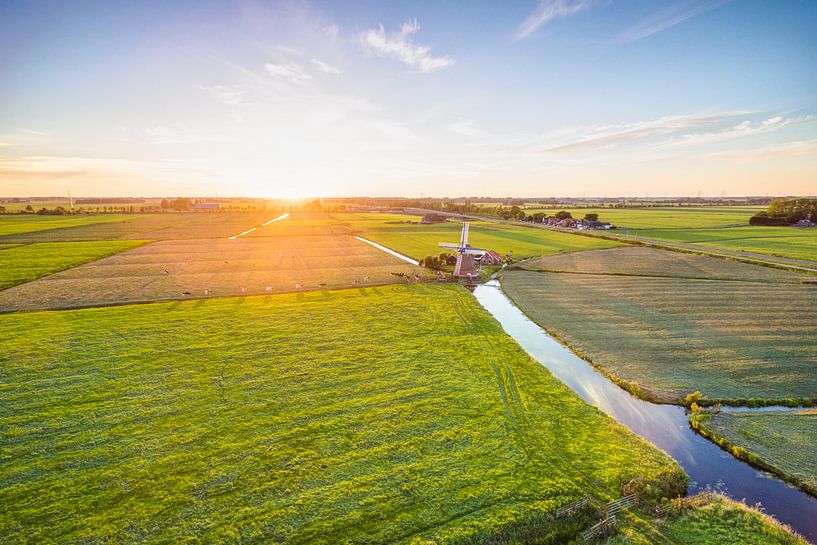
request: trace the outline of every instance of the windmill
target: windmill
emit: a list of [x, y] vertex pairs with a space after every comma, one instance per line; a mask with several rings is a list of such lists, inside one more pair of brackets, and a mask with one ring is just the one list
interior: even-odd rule
[[470, 246], [468, 242], [469, 228], [469, 222], [464, 222], [462, 227], [461, 238], [459, 244], [440, 242], [439, 246], [447, 249], [454, 250], [457, 254], [457, 260], [453, 272], [454, 277], [462, 277], [469, 276], [477, 271], [474, 260], [474, 256], [482, 256], [485, 252], [485, 250]]

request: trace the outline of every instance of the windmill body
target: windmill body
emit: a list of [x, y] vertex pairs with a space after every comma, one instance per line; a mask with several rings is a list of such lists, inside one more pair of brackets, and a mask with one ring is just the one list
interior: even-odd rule
[[475, 257], [481, 256], [487, 251], [482, 249], [473, 247], [468, 243], [469, 229], [469, 223], [464, 221], [462, 229], [460, 242], [458, 244], [441, 242], [439, 244], [440, 247], [455, 251], [457, 255], [457, 261], [454, 268], [453, 275], [456, 277], [466, 277], [475, 274], [477, 270], [475, 261]]

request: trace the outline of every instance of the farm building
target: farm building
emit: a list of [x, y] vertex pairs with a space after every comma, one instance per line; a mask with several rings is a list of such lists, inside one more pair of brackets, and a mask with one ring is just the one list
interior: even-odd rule
[[484, 266], [497, 265], [502, 264], [503, 260], [502, 256], [493, 250], [487, 250], [480, 259], [480, 264]]
[[443, 223], [447, 221], [446, 217], [440, 214], [430, 213], [426, 213], [428, 214], [423, 215], [421, 219], [420, 223], [425, 224]]

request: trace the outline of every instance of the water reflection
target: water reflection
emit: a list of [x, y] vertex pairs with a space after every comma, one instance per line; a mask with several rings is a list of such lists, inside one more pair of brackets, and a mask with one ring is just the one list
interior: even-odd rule
[[689, 426], [682, 407], [654, 404], [638, 399], [616, 385], [528, 319], [502, 292], [498, 281], [492, 280], [474, 290], [475, 297], [499, 322], [505, 330], [534, 358], [550, 370], [552, 374], [572, 389], [587, 402], [596, 406], [673, 457], [690, 476], [690, 493], [702, 488], [721, 486], [734, 498], [743, 500], [750, 505], [760, 502], [766, 511], [794, 528], [812, 542], [817, 544], [817, 500], [801, 491], [734, 458], [709, 441], [696, 434]]

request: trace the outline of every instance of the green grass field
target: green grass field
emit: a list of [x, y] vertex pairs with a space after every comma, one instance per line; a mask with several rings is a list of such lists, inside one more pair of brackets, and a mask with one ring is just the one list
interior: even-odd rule
[[604, 545], [807, 545], [806, 541], [791, 533], [789, 529], [758, 511], [719, 495], [715, 495], [712, 500], [669, 517], [658, 519], [654, 517], [637, 513], [623, 512], [617, 516], [619, 522], [616, 535], [603, 541]]
[[637, 231], [638, 236], [663, 240], [670, 242], [679, 242], [699, 244], [716, 248], [749, 252], [794, 259], [817, 261], [817, 229], [805, 229], [790, 227], [747, 226], [721, 229], [706, 229]]
[[693, 417], [696, 421], [698, 429], [738, 457], [752, 462], [781, 476], [812, 494], [817, 495], [817, 451], [814, 447], [817, 443], [817, 412], [813, 409], [801, 411], [783, 411], [752, 413], [723, 411], [719, 413], [703, 413]]
[[[817, 285], [748, 280], [717, 280], [659, 276], [668, 266], [665, 259], [656, 259], [652, 276], [620, 276], [628, 259], [637, 259], [630, 248], [577, 255], [572, 264], [593, 261], [596, 273], [606, 263], [613, 274], [580, 274], [511, 270], [504, 273], [503, 289], [531, 318], [644, 398], [677, 403], [685, 394], [699, 389], [709, 400], [729, 400], [736, 403], [757, 399], [785, 401], [791, 398], [817, 398]], [[699, 275], [724, 262], [715, 258], [668, 253], [679, 258], [679, 268], [696, 269]], [[746, 275], [742, 268], [755, 266], [731, 263], [732, 275]], [[788, 272], [758, 270], [758, 275], [786, 276]], [[645, 271], [644, 263], [638, 261], [629, 270]], [[564, 267], [567, 260], [552, 258]], [[549, 263], [549, 257], [535, 263]]]
[[135, 216], [131, 216], [115, 214], [97, 215], [47, 216], [24, 214], [17, 215], [0, 215], [0, 237], [12, 235], [72, 227], [78, 227], [121, 222], [132, 220]]
[[714, 207], [663, 207], [624, 209], [608, 208], [550, 208], [546, 209], [533, 207], [524, 209], [527, 215], [537, 212], [544, 212], [550, 217], [560, 210], [565, 210], [571, 213], [574, 218], [583, 218], [586, 213], [598, 213], [600, 220], [612, 223], [621, 229], [674, 229], [707, 228], [741, 225], [748, 225], [750, 217], [766, 208], [761, 206], [757, 207], [742, 206], [730, 207], [724, 206]]
[[[459, 243], [462, 222], [450, 221], [445, 223], [424, 225], [417, 224], [419, 217], [384, 214], [333, 214], [335, 218], [346, 223], [357, 233], [405, 255], [419, 259], [427, 255], [436, 255], [445, 250], [438, 246], [439, 242]], [[548, 230], [528, 227], [476, 221], [470, 223], [469, 243], [477, 247], [494, 250], [503, 255], [511, 252], [516, 259], [567, 252], [614, 247], [621, 245], [615, 242]]]
[[[67, 269], [142, 245], [145, 241], [92, 241], [88, 242], [39, 243], [7, 247], [0, 250], [0, 290], [23, 283], [60, 271]], [[4, 308], [4, 303], [0, 303], [0, 309]]]
[[576, 535], [586, 520], [547, 521], [545, 513], [586, 494], [605, 499], [619, 497], [621, 485], [640, 475], [657, 486], [659, 496], [684, 490], [686, 480], [677, 464], [574, 395], [522, 351], [464, 289], [454, 286], [413, 285], [380, 288], [7, 315], [2, 318], [3, 349], [0, 353], [0, 378], [4, 401], [0, 406], [0, 541], [6, 543], [131, 542], [411, 543], [456, 543], [486, 539], [507, 528], [528, 528], [545, 543], [561, 543]]

